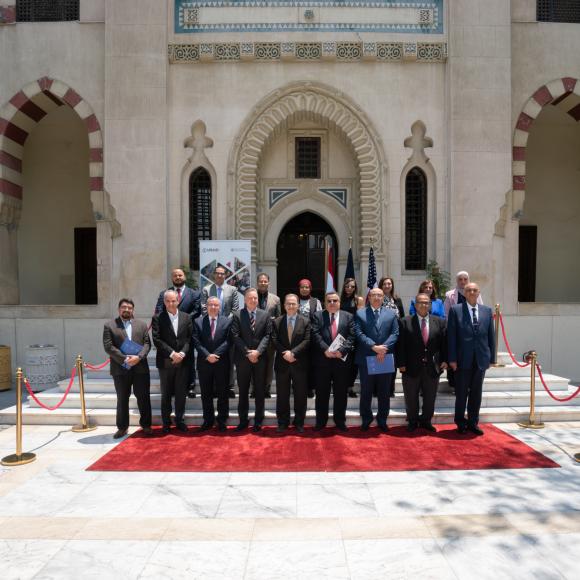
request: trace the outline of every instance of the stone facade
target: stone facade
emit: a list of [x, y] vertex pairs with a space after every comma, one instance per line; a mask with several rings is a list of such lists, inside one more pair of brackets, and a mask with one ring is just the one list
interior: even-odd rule
[[[518, 304], [518, 231], [526, 216], [528, 138], [541, 111], [551, 106], [578, 122], [580, 77], [578, 25], [535, 23], [535, 2], [528, 0], [445, 0], [395, 2], [275, 0], [239, 3], [168, 0], [82, 0], [80, 22], [15, 23], [14, 2], [0, 2], [0, 46], [2, 50], [0, 102], [0, 304], [0, 341], [12, 344], [14, 361], [21, 363], [31, 327], [39, 331], [33, 342], [57, 342], [62, 348], [61, 371], [72, 365], [80, 336], [88, 359], [103, 358], [98, 337], [102, 320], [113, 314], [119, 296], [133, 296], [140, 316], [147, 318], [173, 264], [189, 264], [189, 177], [200, 166], [212, 177], [212, 237], [252, 239], [254, 272], [267, 271], [276, 284], [276, 242], [286, 223], [305, 210], [325, 218], [338, 241], [339, 278], [345, 269], [348, 246], [352, 243], [358, 280], [365, 284], [370, 240], [377, 256], [377, 273], [393, 276], [406, 303], [426, 273], [405, 270], [405, 179], [411, 168], [419, 167], [427, 179], [427, 254], [450, 272], [465, 268], [481, 286], [487, 304], [499, 302], [518, 328], [515, 347], [527, 350], [526, 329], [549, 327], [544, 368], [580, 379], [580, 366], [565, 357], [553, 355], [568, 341], [578, 341], [580, 325], [560, 322], [562, 317], [580, 323], [580, 307], [574, 293], [561, 287], [554, 304]], [[26, 157], [27, 137], [53, 108], [67, 106], [85, 123], [89, 155], [87, 191], [97, 231], [98, 305], [21, 304], [19, 252], [24, 234], [17, 228], [26, 209]], [[317, 181], [294, 178], [293, 140], [296, 135], [313, 135], [321, 138], [323, 174]], [[569, 216], [578, 217], [578, 204], [570, 196]], [[540, 246], [538, 260], [554, 260]], [[560, 257], [564, 269], [572, 254]], [[541, 207], [534, 202], [534, 215], [542, 215]], [[38, 279], [48, 279], [39, 265]]]

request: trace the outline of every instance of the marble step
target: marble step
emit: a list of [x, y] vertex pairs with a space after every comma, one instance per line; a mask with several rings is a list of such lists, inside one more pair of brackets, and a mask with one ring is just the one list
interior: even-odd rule
[[[484, 391], [482, 399], [482, 407], [497, 407], [504, 406], [528, 408], [529, 404], [529, 394], [521, 391]], [[115, 393], [86, 393], [85, 400], [87, 408], [101, 409], [115, 409], [117, 399]], [[37, 394], [37, 398], [48, 406], [54, 406], [60, 401], [62, 394], [57, 388]], [[544, 406], [555, 406], [563, 404], [549, 397], [546, 391], [536, 393], [536, 404]], [[70, 392], [62, 407], [80, 409], [80, 394]], [[441, 392], [437, 398], [437, 404], [444, 407], [454, 406], [455, 396]], [[405, 409], [404, 397], [402, 393], [396, 393], [395, 397], [391, 399], [391, 409]], [[200, 411], [202, 407], [201, 396], [186, 401], [186, 409]], [[161, 394], [157, 392], [151, 394], [151, 401], [153, 409], [160, 409]], [[266, 409], [275, 410], [276, 402], [275, 392], [271, 398], [265, 400]], [[359, 403], [359, 398], [347, 398], [347, 405], [349, 409], [358, 409]], [[569, 402], [570, 406], [580, 406], [580, 395]], [[315, 399], [308, 399], [308, 409], [315, 409]], [[130, 397], [130, 408], [137, 408], [136, 398]], [[33, 408], [40, 406], [31, 398], [28, 407]], [[557, 396], [563, 396], [574, 393], [575, 389], [571, 387], [568, 392], [561, 393]], [[237, 399], [230, 399], [231, 408], [237, 407]], [[250, 409], [254, 408], [254, 401], [250, 398]]]
[[[484, 386], [484, 391], [516, 391], [529, 392], [530, 388], [530, 380], [528, 376], [504, 377], [495, 377], [486, 375]], [[85, 379], [85, 393], [115, 393], [114, 384], [111, 376], [100, 379], [89, 378]], [[554, 375], [547, 374], [543, 377], [552, 391], [560, 393], [564, 393], [568, 391], [568, 379]], [[444, 374], [439, 382], [439, 392], [449, 392], [450, 389]], [[160, 388], [159, 379], [151, 378], [151, 393], [158, 393]], [[61, 392], [64, 392], [68, 386], [70, 380], [63, 380], [58, 383], [58, 387]], [[402, 381], [399, 376], [396, 381], [395, 386], [397, 392], [402, 392]], [[536, 380], [536, 392], [543, 392], [544, 390], [538, 378]], [[77, 380], [70, 391], [75, 392], [79, 392], [78, 382]], [[360, 391], [360, 384], [358, 380], [355, 383], [355, 389]], [[276, 391], [275, 379], [272, 384], [272, 393]], [[197, 391], [199, 394], [199, 387]]]
[[[23, 412], [23, 425], [56, 425], [71, 426], [80, 423], [80, 414], [78, 410], [62, 408], [50, 413], [42, 409], [24, 407]], [[506, 406], [482, 408], [480, 414], [480, 422], [509, 423], [527, 420], [529, 416], [527, 409]], [[541, 422], [574, 421], [580, 421], [580, 406], [561, 405], [563, 406], [536, 406], [536, 420]], [[88, 421], [94, 424], [115, 427], [115, 411], [111, 409], [97, 409], [87, 408]], [[435, 411], [434, 424], [453, 423], [454, 407], [441, 407]], [[16, 424], [16, 412], [15, 407], [0, 410], [0, 424]], [[398, 425], [406, 423], [405, 414], [403, 410], [393, 410], [389, 415], [389, 425]], [[201, 412], [187, 411], [185, 418], [187, 425], [200, 425], [203, 421]], [[348, 409], [347, 414], [347, 424], [352, 427], [360, 425], [360, 417], [357, 410]], [[266, 410], [264, 425], [276, 425], [276, 420], [274, 411]], [[311, 409], [307, 411], [306, 424], [311, 425], [315, 424], [315, 411]], [[130, 410], [130, 423], [135, 426], [139, 424], [139, 414], [134, 410]], [[229, 425], [236, 425], [238, 421], [235, 409], [230, 411]], [[153, 416], [154, 425], [162, 424], [159, 412], [154, 411]], [[24, 428], [24, 447], [26, 450], [26, 428]], [[91, 438], [90, 432], [86, 437]], [[332, 425], [331, 419], [328, 425]]]

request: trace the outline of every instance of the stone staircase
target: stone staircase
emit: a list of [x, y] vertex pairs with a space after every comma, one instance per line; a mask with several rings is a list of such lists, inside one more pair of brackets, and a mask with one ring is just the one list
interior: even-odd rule
[[[481, 412], [481, 421], [500, 423], [514, 422], [528, 418], [529, 406], [530, 373], [528, 368], [522, 369], [512, 364], [507, 353], [499, 353], [499, 362], [507, 366], [489, 369], [486, 375]], [[113, 383], [107, 368], [99, 371], [85, 373], [85, 394], [87, 413], [91, 422], [101, 425], [115, 425], [116, 396]], [[23, 420], [25, 424], [53, 424], [72, 425], [79, 422], [80, 412], [80, 400], [78, 382], [76, 382], [64, 403], [58, 410], [48, 412], [31, 399], [23, 404]], [[540, 421], [580, 421], [580, 396], [566, 403], [558, 402], [549, 397], [537, 378], [536, 383], [536, 418]], [[454, 398], [443, 375], [440, 382], [434, 423], [453, 423]], [[390, 424], [405, 424], [405, 409], [400, 376], [396, 383], [396, 395], [391, 401]], [[160, 424], [160, 391], [158, 370], [151, 366], [151, 397], [154, 424]], [[567, 379], [549, 374], [543, 377], [556, 396], [563, 397], [574, 392], [575, 388], [570, 386]], [[66, 379], [59, 382], [58, 387], [39, 392], [37, 396], [45, 405], [54, 406], [60, 399], [70, 380]], [[197, 398], [187, 400], [186, 422], [191, 425], [199, 425], [202, 421], [201, 399], [197, 388]], [[348, 398], [347, 421], [350, 426], [360, 424], [358, 409], [359, 399]], [[276, 424], [275, 411], [275, 382], [272, 386], [272, 398], [266, 400], [265, 424]], [[15, 424], [15, 406], [0, 411], [0, 424]], [[137, 425], [139, 417], [135, 398], [130, 399], [130, 420], [132, 425]], [[230, 424], [237, 425], [237, 399], [230, 399]], [[314, 399], [308, 399], [307, 424], [315, 424]], [[250, 400], [250, 414], [253, 414], [253, 402]], [[150, 365], [154, 363], [154, 355], [150, 355]]]

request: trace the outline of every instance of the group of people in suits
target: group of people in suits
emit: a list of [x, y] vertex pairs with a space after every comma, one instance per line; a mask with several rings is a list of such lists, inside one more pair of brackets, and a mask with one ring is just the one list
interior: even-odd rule
[[[464, 271], [457, 275], [457, 286], [445, 299], [447, 321], [433, 312], [433, 294], [422, 287], [413, 302], [414, 313], [402, 317], [392, 278], [383, 278], [379, 287], [370, 289], [366, 306], [355, 293], [327, 292], [323, 304], [310, 295], [311, 283], [301, 279], [298, 294], [287, 294], [284, 299], [284, 314], [278, 297], [269, 292], [269, 277], [263, 273], [258, 276], [257, 287], [246, 290], [241, 309], [236, 288], [225, 284], [226, 269], [218, 265], [214, 273], [214, 282], [199, 292], [186, 287], [184, 271], [177, 269], [172, 272], [173, 286], [161, 293], [152, 322], [153, 342], [157, 348], [156, 365], [160, 373], [162, 429], [167, 434], [171, 427], [172, 401], [175, 407], [175, 427], [182, 432], [188, 431], [184, 419], [186, 397], [195, 382], [194, 350], [197, 354], [197, 368], [203, 408], [202, 432], [215, 427], [226, 432], [234, 364], [239, 392], [237, 433], [250, 428], [250, 395], [256, 399], [252, 430], [262, 430], [265, 402], [275, 372], [277, 432], [284, 433], [293, 425], [297, 433], [303, 433], [310, 387], [314, 384], [316, 391], [316, 432], [325, 428], [329, 420], [331, 392], [333, 396], [333, 421], [337, 430], [346, 431], [347, 400], [356, 370], [360, 373], [360, 430], [367, 431], [375, 420], [379, 429], [386, 433], [395, 368], [401, 371], [409, 432], [421, 427], [435, 432], [432, 422], [440, 374], [447, 368], [454, 372], [456, 395], [455, 422], [459, 431], [483, 434], [478, 426], [484, 373], [494, 361], [494, 330], [491, 310], [482, 304], [478, 286], [463, 279]], [[126, 297], [119, 302], [119, 317], [105, 324], [103, 341], [106, 352], [111, 356], [111, 370], [118, 398], [116, 439], [126, 434], [129, 423], [128, 400], [133, 386], [140, 413], [140, 424], [146, 434], [152, 434], [147, 355], [151, 347], [147, 326], [133, 318], [134, 303]], [[135, 343], [132, 355], [122, 352], [127, 339]], [[377, 396], [378, 412], [373, 416], [372, 397]], [[213, 400], [217, 398], [217, 416]]]

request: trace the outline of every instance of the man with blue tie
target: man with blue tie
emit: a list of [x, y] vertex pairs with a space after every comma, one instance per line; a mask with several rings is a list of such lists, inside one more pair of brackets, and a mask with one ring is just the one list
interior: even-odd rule
[[[483, 435], [483, 431], [478, 427], [483, 385], [486, 370], [495, 362], [495, 338], [492, 309], [478, 303], [479, 287], [474, 283], [468, 283], [464, 290], [466, 302], [452, 306], [449, 312], [447, 333], [448, 337], [448, 356], [449, 366], [456, 372], [455, 385], [456, 394], [455, 415], [454, 421], [460, 434], [469, 431], [477, 435]], [[464, 417], [467, 405], [467, 419]]]
[[396, 315], [392, 310], [382, 307], [384, 295], [380, 288], [372, 288], [369, 293], [369, 304], [366, 308], [358, 310], [355, 315], [356, 354], [355, 361], [360, 370], [361, 390], [360, 404], [361, 426], [361, 431], [367, 431], [373, 421], [372, 403], [373, 389], [376, 389], [378, 402], [377, 423], [380, 430], [384, 432], [388, 431], [387, 420], [390, 409], [389, 386], [392, 373], [368, 374], [367, 357], [375, 356], [379, 364], [383, 363], [387, 354], [392, 354], [399, 335], [399, 327]]
[[227, 389], [230, 365], [229, 356], [229, 338], [232, 318], [220, 315], [220, 300], [214, 296], [210, 296], [207, 301], [207, 314], [194, 322], [193, 331], [193, 343], [198, 355], [198, 369], [203, 411], [203, 423], [200, 431], [205, 431], [212, 428], [216, 418], [213, 400], [214, 388], [217, 395], [217, 423], [219, 432], [225, 432], [227, 420], [229, 416], [229, 399]]

